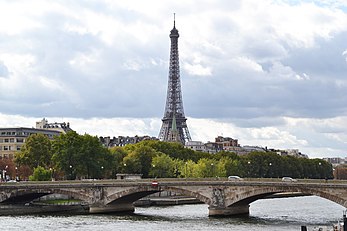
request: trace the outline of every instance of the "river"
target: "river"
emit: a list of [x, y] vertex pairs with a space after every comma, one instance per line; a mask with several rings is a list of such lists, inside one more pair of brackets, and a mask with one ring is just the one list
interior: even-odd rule
[[0, 216], [0, 231], [16, 230], [25, 231], [46, 231], [51, 230], [58, 231], [62, 230], [87, 231], [96, 231], [100, 230], [104, 231], [119, 230], [125, 231], [144, 230], [150, 231], [155, 230], [180, 230], [184, 231], [191, 230], [214, 230], [261, 231], [276, 231], [280, 230], [291, 231], [296, 231], [300, 230], [301, 225], [306, 225], [309, 230], [318, 230], [317, 227], [328, 226], [337, 223], [338, 220], [342, 220], [342, 215], [345, 208], [330, 201], [314, 196], [259, 200], [250, 205], [250, 217], [234, 218], [216, 218], [208, 217], [208, 209], [207, 205], [202, 204], [170, 206], [164, 207], [137, 207], [134, 214], [130, 215], [56, 215]]

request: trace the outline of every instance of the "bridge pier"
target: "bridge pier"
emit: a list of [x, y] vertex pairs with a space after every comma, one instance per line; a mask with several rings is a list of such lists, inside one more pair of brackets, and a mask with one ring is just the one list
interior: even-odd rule
[[120, 203], [122, 204], [117, 204], [99, 205], [95, 206], [91, 205], [89, 209], [89, 213], [93, 214], [102, 213], [131, 213], [135, 211], [134, 205], [131, 203]]
[[245, 215], [249, 215], [249, 204], [245, 205], [242, 205], [226, 207], [209, 207], [209, 216], [230, 216]]

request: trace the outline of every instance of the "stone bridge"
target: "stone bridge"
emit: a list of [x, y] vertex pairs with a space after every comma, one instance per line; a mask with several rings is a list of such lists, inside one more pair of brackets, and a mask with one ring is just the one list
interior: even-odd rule
[[347, 182], [304, 181], [292, 182], [270, 181], [261, 180], [255, 181], [248, 180], [242, 181], [213, 180], [209, 179], [186, 180], [170, 179], [159, 179], [156, 185], [151, 180], [126, 181], [118, 180], [90, 181], [92, 182], [78, 181], [65, 181], [34, 183], [29, 182], [17, 183], [4, 183], [0, 185], [0, 204], [24, 204], [45, 195], [52, 194], [64, 194], [83, 201], [89, 205], [89, 213], [96, 213], [127, 212], [133, 212], [135, 208], [133, 202], [139, 199], [154, 193], [164, 191], [168, 191], [180, 193], [188, 196], [196, 198], [209, 206], [209, 216], [227, 216], [234, 215], [249, 214], [249, 204], [259, 199], [265, 198], [274, 194], [291, 192], [295, 192], [322, 197], [341, 205], [347, 207]]

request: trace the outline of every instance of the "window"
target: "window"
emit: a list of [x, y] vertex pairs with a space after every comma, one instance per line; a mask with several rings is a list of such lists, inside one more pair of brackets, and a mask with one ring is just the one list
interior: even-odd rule
[[[23, 143], [24, 141], [24, 139], [22, 138], [18, 138], [16, 139], [17, 143]], [[1, 141], [0, 140], [0, 142], [1, 142]]]
[[7, 139], [6, 137], [4, 140], [5, 143], [8, 143], [9, 141], [8, 137]]

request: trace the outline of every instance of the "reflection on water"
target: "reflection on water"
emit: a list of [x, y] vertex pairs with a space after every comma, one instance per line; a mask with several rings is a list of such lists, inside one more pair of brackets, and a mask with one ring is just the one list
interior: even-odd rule
[[129, 215], [96, 215], [62, 216], [8, 216], [0, 217], [0, 224], [1, 230], [92, 230], [100, 230], [104, 231], [113, 230], [164, 230], [168, 231], [173, 230], [236, 230], [241, 231], [258, 230], [271, 231], [284, 230], [289, 231], [300, 230], [300, 225], [306, 225], [312, 228], [315, 226], [327, 226], [335, 223], [342, 218], [343, 207], [321, 198], [313, 196], [309, 197], [288, 198], [260, 200], [251, 204], [249, 217], [223, 218], [216, 218], [208, 217], [208, 206], [203, 204], [160, 207], [136, 208], [135, 214]]

